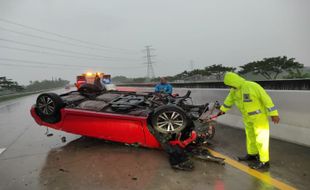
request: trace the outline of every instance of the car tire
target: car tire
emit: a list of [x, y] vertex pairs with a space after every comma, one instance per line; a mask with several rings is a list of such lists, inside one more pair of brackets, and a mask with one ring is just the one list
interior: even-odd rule
[[61, 120], [59, 119], [61, 118], [60, 109], [64, 107], [65, 104], [64, 103], [60, 97], [60, 96], [54, 93], [44, 93], [39, 95], [36, 101], [36, 112], [41, 119], [46, 122], [51, 123], [56, 123]]
[[175, 134], [179, 133], [186, 127], [188, 123], [188, 119], [186, 114], [184, 110], [177, 106], [171, 105], [165, 105], [159, 107], [155, 109], [153, 114], [152, 115], [151, 122], [154, 129], [159, 132], [165, 134]]
[[80, 93], [85, 94], [85, 93], [88, 94], [97, 94], [101, 92], [103, 90], [101, 89], [97, 86], [93, 84], [83, 84], [83, 86], [82, 84], [78, 90]]

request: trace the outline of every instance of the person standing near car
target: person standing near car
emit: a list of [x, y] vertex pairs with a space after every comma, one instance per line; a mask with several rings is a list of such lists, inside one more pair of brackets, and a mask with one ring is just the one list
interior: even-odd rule
[[101, 80], [98, 73], [96, 73], [94, 81], [94, 85], [98, 87], [98, 89], [102, 90], [103, 88], [102, 83], [101, 85]]
[[265, 90], [258, 84], [254, 82], [246, 80], [240, 76], [232, 72], [227, 72], [224, 77], [224, 84], [231, 87], [230, 91], [223, 104], [220, 108], [221, 112], [224, 113], [231, 109], [234, 104], [235, 104], [242, 114], [245, 127], [246, 137], [246, 142], [247, 154], [243, 157], [238, 157], [238, 161], [250, 161], [249, 166], [254, 169], [267, 169], [270, 167], [269, 160], [269, 125], [268, 116], [270, 116], [272, 121], [276, 124], [278, 124], [280, 120], [278, 112], [272, 100]]
[[160, 79], [160, 83], [155, 86], [155, 92], [159, 93], [172, 94], [173, 89], [171, 85], [168, 83], [166, 78], [162, 77]]

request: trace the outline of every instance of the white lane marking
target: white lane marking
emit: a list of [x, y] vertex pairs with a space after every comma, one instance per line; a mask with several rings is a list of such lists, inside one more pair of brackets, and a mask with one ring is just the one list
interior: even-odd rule
[[0, 154], [4, 152], [6, 149], [7, 148], [0, 148]]

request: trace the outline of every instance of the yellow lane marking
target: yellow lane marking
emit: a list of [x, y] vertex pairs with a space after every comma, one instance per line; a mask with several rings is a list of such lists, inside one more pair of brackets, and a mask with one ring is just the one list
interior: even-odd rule
[[225, 159], [225, 162], [234, 167], [248, 174], [261, 180], [262, 181], [275, 187], [282, 190], [295, 190], [297, 189], [280, 181], [275, 179], [268, 175], [258, 171], [250, 168], [247, 166], [242, 164], [235, 160], [234, 160], [227, 156], [221, 154], [213, 150], [209, 149], [208, 150], [215, 156], [220, 157]]

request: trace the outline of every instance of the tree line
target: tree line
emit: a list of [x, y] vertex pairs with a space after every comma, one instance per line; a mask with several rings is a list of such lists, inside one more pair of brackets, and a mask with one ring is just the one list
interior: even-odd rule
[[1, 77], [0, 78], [0, 91], [22, 92], [26, 92], [37, 91], [47, 89], [62, 87], [69, 83], [69, 81], [59, 78], [55, 80], [31, 81], [30, 80], [30, 84], [25, 86], [17, 84], [19, 83], [11, 79], [7, 79], [9, 78], [3, 76]]
[[24, 90], [25, 88], [22, 86], [18, 84], [18, 82], [11, 80], [13, 79], [8, 79], [7, 77], [1, 76], [0, 79], [0, 90], [2, 91], [6, 90], [19, 92]]
[[[215, 80], [222, 80], [225, 72], [230, 71], [239, 73], [241, 75], [245, 75], [249, 74], [262, 76], [265, 80], [274, 80], [279, 78], [280, 74], [285, 76], [280, 77], [287, 79], [306, 78], [310, 78], [310, 72], [303, 72], [304, 65], [295, 60], [295, 58], [289, 58], [285, 56], [280, 56], [276, 57], [265, 58], [261, 60], [257, 61], [250, 62], [237, 68], [235, 67], [224, 66], [221, 64], [215, 64], [206, 67], [202, 69], [195, 69], [191, 71], [184, 71], [180, 73], [173, 76], [165, 76], [170, 82], [182, 80], [198, 80], [202, 78], [202, 77]], [[159, 79], [159, 77], [151, 79], [145, 77], [133, 78], [128, 78], [124, 76], [117, 76], [113, 78], [113, 82], [126, 83], [157, 82]]]
[[54, 88], [63, 87], [68, 84], [69, 84], [69, 81], [59, 78], [55, 80], [51, 80], [35, 81], [30, 81], [30, 83], [26, 88], [27, 91], [36, 91], [46, 89], [50, 89]]
[[252, 73], [256, 75], [260, 75], [269, 80], [276, 79], [278, 78], [279, 74], [285, 72], [289, 74], [283, 77], [288, 79], [301, 78], [309, 78], [310, 74], [308, 73], [304, 73], [300, 70], [304, 68], [304, 65], [296, 61], [295, 58], [288, 58], [285, 56], [281, 56], [277, 57], [265, 58], [263, 60], [251, 62], [239, 67], [242, 69], [238, 73], [243, 74]]

